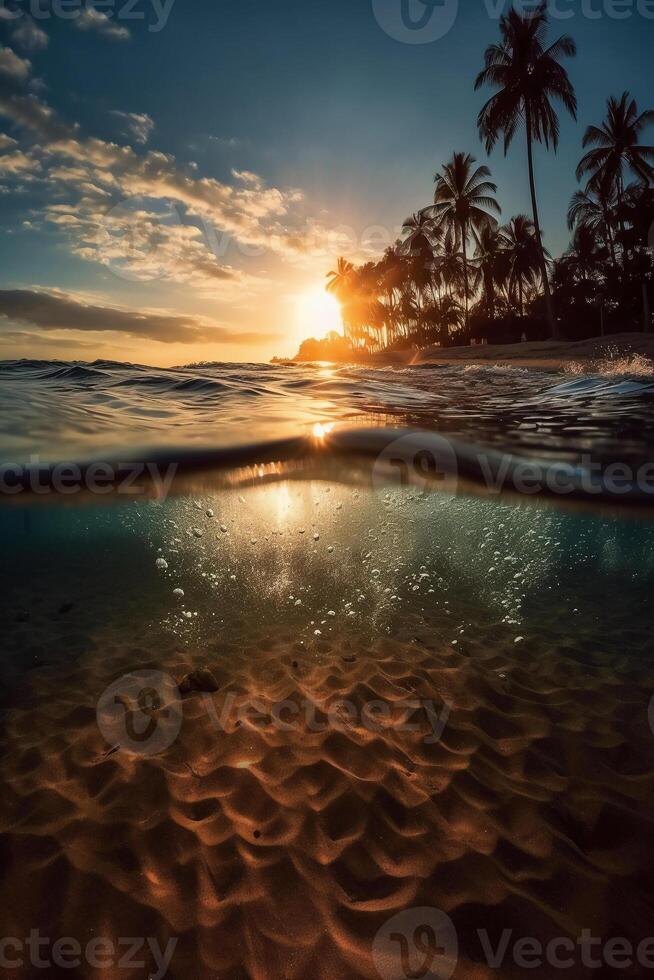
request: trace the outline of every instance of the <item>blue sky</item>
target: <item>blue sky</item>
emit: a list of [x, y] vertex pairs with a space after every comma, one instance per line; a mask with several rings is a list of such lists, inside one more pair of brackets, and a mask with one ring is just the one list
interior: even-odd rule
[[[128, 19], [124, 0], [88, 6], [68, 0], [68, 17], [42, 15], [49, 0], [6, 0], [0, 7], [0, 220], [9, 233], [1, 237], [0, 356], [111, 358], [170, 364], [198, 359], [265, 360], [275, 353], [292, 354], [300, 338], [323, 330], [331, 314], [317, 299], [325, 276], [339, 252], [357, 260], [374, 251], [374, 241], [394, 240], [406, 215], [431, 201], [433, 174], [454, 150], [467, 150], [486, 160], [476, 132], [476, 115], [486, 96], [472, 89], [486, 46], [498, 37], [497, 0], [460, 0], [454, 26], [432, 43], [407, 43], [386, 32], [379, 21], [395, 17], [402, 0], [192, 0], [174, 0], [161, 20], [158, 1], [132, 0]], [[563, 117], [559, 154], [537, 154], [539, 196], [547, 245], [554, 254], [567, 245], [565, 214], [586, 124], [601, 121], [607, 96], [629, 89], [643, 109], [652, 106], [654, 3], [644, 0], [556, 0], [551, 34], [572, 33], [580, 51], [568, 67], [579, 97], [579, 123]], [[499, 148], [489, 160], [505, 218], [530, 209], [523, 144], [518, 139], [506, 160]], [[420, 0], [407, 0], [414, 15], [425, 11]]]

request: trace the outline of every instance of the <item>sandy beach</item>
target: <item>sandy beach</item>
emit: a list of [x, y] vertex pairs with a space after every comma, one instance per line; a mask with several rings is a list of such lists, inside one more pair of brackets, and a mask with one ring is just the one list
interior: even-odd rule
[[634, 373], [654, 368], [654, 336], [641, 333], [622, 333], [577, 342], [561, 341], [527, 342], [518, 344], [447, 347], [433, 346], [418, 350], [379, 353], [362, 359], [362, 363], [385, 365], [404, 365], [491, 364], [552, 369], [568, 369], [591, 372], [596, 368], [600, 370], [610, 370], [612, 364], [618, 370], [628, 371], [630, 362]]

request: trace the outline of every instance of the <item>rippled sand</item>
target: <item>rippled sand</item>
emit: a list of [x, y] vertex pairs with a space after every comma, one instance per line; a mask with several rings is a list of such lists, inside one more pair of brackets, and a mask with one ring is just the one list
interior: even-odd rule
[[[605, 525], [470, 502], [449, 514], [466, 545], [451, 545], [444, 507], [401, 517], [391, 500], [372, 506], [335, 489], [302, 523], [284, 513], [279, 524], [291, 544], [275, 540], [253, 507], [231, 552], [213, 550], [221, 532], [202, 518], [202, 541], [185, 532], [201, 521], [191, 503], [175, 503], [174, 530], [145, 522], [138, 551], [126, 525], [113, 535], [76, 525], [66, 552], [41, 547], [38, 567], [27, 544], [2, 580], [8, 605], [2, 616], [3, 650], [0, 935], [19, 937], [36, 928], [49, 937], [156, 937], [162, 945], [177, 937], [170, 978], [304, 978], [379, 977], [372, 953], [376, 933], [399, 910], [430, 905], [449, 914], [459, 937], [458, 978], [524, 977], [509, 961], [498, 972], [485, 963], [476, 930], [486, 928], [496, 946], [504, 928], [544, 941], [590, 928], [595, 935], [640, 940], [654, 931], [653, 742], [647, 714], [654, 681], [647, 599], [652, 590], [649, 568], [626, 579], [620, 557], [639, 536], [635, 526]], [[96, 704], [104, 689], [127, 672], [149, 669], [164, 671], [177, 680], [199, 665], [212, 669], [220, 690], [183, 696], [180, 734], [166, 750], [148, 759], [108, 744], [96, 724]], [[485, 595], [499, 539], [512, 530], [510, 571], [496, 582], [497, 596]], [[514, 577], [529, 567], [516, 542], [541, 522], [542, 538], [533, 545], [537, 573], [515, 592]], [[418, 700], [449, 711], [442, 733], [422, 707], [412, 709], [407, 731], [405, 703]], [[367, 704], [382, 701], [390, 716], [376, 730], [363, 721]], [[299, 707], [284, 731], [270, 714], [281, 700]], [[279, 591], [266, 562], [289, 547]], [[136, 976], [134, 970], [92, 970], [85, 966], [67, 977]], [[191, 620], [173, 611], [175, 586], [183, 585]], [[573, 972], [539, 970], [536, 975], [612, 976], [578, 966]], [[153, 569], [161, 546], [170, 566], [165, 575]], [[350, 618], [346, 603], [356, 599], [367, 593]], [[346, 495], [348, 517], [333, 518]], [[393, 579], [399, 545], [405, 565]], [[399, 597], [395, 607], [387, 596], [387, 580]], [[645, 554], [649, 529], [639, 535]]]

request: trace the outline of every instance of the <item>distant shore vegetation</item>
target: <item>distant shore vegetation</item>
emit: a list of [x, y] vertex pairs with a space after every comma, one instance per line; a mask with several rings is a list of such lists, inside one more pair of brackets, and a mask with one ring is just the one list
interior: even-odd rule
[[491, 171], [467, 152], [457, 152], [436, 172], [433, 202], [418, 210], [404, 223], [403, 236], [376, 261], [356, 266], [342, 256], [327, 277], [327, 289], [340, 301], [344, 333], [304, 341], [293, 361], [350, 360], [363, 354], [425, 347], [551, 339], [581, 340], [606, 333], [651, 329], [654, 270], [654, 147], [645, 141], [645, 130], [654, 123], [654, 109], [641, 110], [628, 92], [608, 98], [605, 117], [585, 130], [576, 178], [580, 185], [569, 202], [568, 225], [572, 237], [566, 253], [553, 259], [543, 243], [533, 161], [533, 146], [536, 141], [555, 153], [559, 142], [559, 109], [577, 118], [577, 98], [563, 63], [577, 53], [571, 36], [550, 40], [546, 3], [531, 13], [509, 12], [501, 18], [499, 42], [488, 47], [474, 88], [493, 90], [478, 116], [479, 135], [489, 156], [500, 141], [506, 154], [519, 137], [524, 143], [532, 206], [530, 215], [518, 214], [504, 221]]

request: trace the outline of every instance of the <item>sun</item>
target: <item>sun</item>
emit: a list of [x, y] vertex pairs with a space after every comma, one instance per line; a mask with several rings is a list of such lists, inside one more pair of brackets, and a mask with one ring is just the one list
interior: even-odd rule
[[313, 336], [319, 339], [333, 330], [342, 335], [343, 331], [341, 308], [336, 298], [320, 288], [316, 288], [299, 296], [297, 300], [297, 320], [303, 336]]

